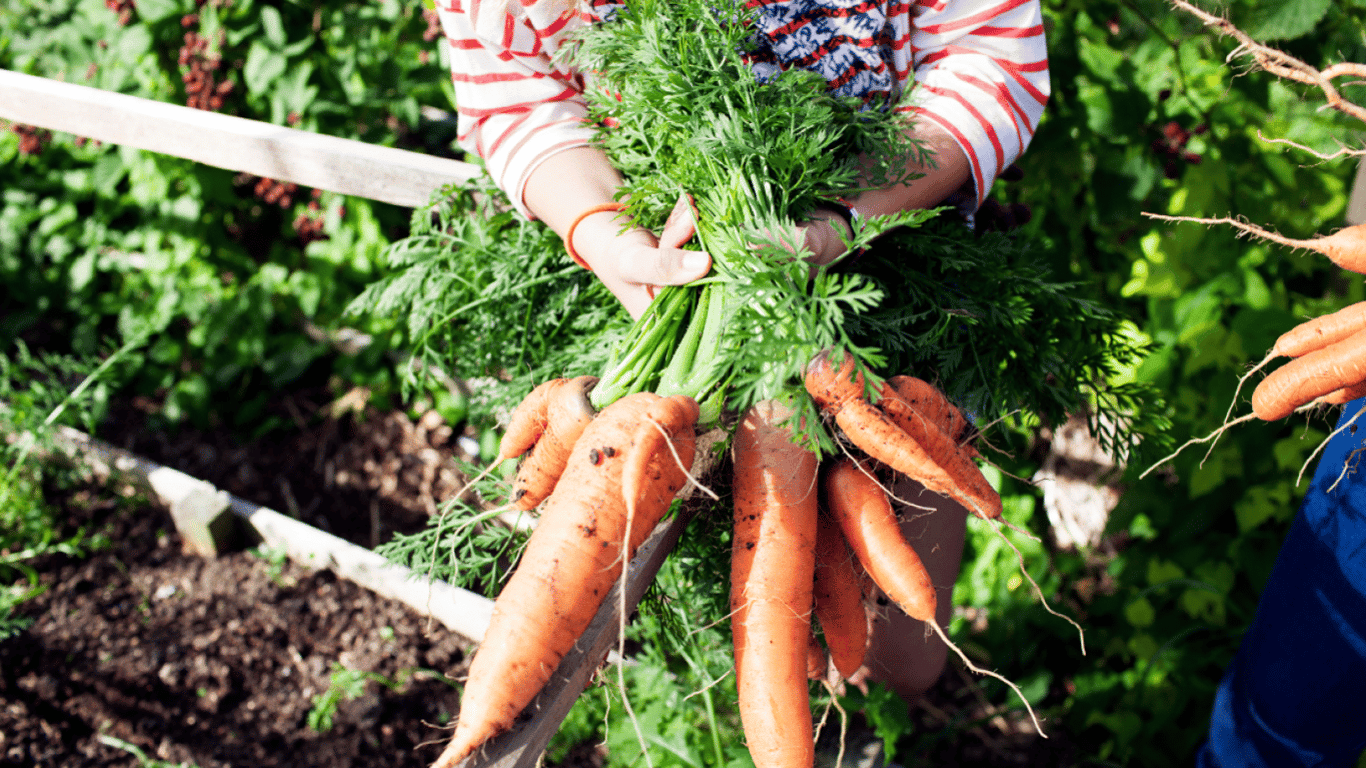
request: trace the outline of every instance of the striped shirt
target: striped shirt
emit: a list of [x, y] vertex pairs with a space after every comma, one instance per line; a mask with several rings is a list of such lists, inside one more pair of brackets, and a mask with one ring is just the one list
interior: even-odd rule
[[[911, 103], [902, 108], [948, 132], [968, 156], [978, 204], [984, 199], [996, 177], [1025, 150], [1037, 126], [1050, 91], [1040, 0], [924, 0], [916, 5], [892, 0], [750, 0], [761, 7], [756, 24], [769, 43], [754, 55], [752, 65], [760, 78], [775, 67], [801, 66], [821, 72], [836, 90], [862, 96], [886, 94], [894, 98], [914, 80]], [[459, 146], [483, 159], [491, 176], [524, 214], [522, 191], [532, 170], [556, 152], [590, 143], [594, 130], [586, 121], [583, 77], [554, 56], [570, 32], [609, 13], [614, 4], [603, 0], [438, 0], [437, 6], [446, 36], [458, 111]]]

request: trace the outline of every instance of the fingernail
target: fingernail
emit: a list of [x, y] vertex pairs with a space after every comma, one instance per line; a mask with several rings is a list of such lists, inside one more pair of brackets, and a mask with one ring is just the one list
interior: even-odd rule
[[688, 273], [703, 273], [710, 269], [710, 257], [705, 252], [695, 251], [690, 251], [683, 257], [681, 266], [684, 271]]

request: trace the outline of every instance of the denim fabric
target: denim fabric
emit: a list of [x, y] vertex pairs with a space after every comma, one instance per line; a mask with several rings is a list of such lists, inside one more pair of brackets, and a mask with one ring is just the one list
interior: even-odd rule
[[1354, 422], [1330, 441], [1278, 557], [1252, 623], [1219, 688], [1211, 718], [1209, 738], [1196, 759], [1199, 768], [1237, 768], [1257, 766], [1354, 766], [1366, 744], [1366, 412], [1366, 398], [1347, 405], [1338, 427]]

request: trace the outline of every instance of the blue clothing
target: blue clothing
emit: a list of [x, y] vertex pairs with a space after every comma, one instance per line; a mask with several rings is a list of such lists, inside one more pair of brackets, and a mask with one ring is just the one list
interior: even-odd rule
[[1197, 759], [1199, 768], [1238, 768], [1258, 766], [1354, 766], [1366, 745], [1366, 412], [1366, 398], [1345, 407], [1339, 428], [1360, 414], [1359, 418], [1328, 443], [1309, 489], [1279, 554], [1254, 618], [1218, 690], [1211, 719], [1210, 734]]

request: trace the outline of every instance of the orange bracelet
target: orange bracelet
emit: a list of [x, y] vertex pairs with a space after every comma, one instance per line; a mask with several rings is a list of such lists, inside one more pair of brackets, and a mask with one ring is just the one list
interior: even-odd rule
[[626, 209], [626, 204], [619, 202], [611, 202], [590, 207], [578, 215], [569, 228], [563, 240], [568, 254], [575, 263], [587, 270], [592, 271], [592, 269], [575, 250], [572, 243], [573, 236], [580, 223], [589, 216], [603, 212], [619, 212]]

